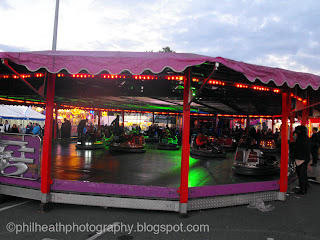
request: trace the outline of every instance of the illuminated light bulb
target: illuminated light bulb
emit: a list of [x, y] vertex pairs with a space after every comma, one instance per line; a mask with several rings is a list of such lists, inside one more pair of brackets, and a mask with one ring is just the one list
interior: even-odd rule
[[114, 75], [111, 75], [112, 80], [114, 77]]
[[148, 76], [147, 78], [149, 81], [150, 77], [150, 76]]

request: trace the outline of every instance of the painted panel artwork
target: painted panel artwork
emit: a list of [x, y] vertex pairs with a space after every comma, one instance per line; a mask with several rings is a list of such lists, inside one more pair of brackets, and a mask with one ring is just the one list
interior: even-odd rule
[[31, 135], [15, 134], [0, 134], [0, 176], [26, 179], [33, 180], [37, 180], [40, 175], [40, 157], [41, 141], [40, 137]]

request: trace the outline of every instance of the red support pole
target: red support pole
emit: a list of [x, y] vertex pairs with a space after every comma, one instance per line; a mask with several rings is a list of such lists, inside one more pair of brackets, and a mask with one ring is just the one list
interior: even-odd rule
[[54, 127], [54, 139], [57, 139], [57, 126], [58, 122], [57, 124], [58, 114], [58, 105], [55, 105], [55, 120], [54, 124], [55, 122]]
[[122, 110], [122, 127], [124, 131], [124, 110]]
[[288, 159], [289, 155], [288, 134], [288, 124], [289, 108], [290, 110], [289, 103], [289, 94], [288, 92], [284, 92], [283, 94], [282, 92], [282, 118], [281, 139], [281, 154], [280, 175], [280, 182], [279, 180], [280, 188], [280, 192], [282, 193], [286, 193], [288, 184]]
[[[306, 126], [306, 125], [308, 121], [309, 114], [309, 110], [310, 109], [306, 108], [302, 110], [302, 116], [301, 125]], [[306, 102], [305, 106], [309, 106], [309, 96], [307, 99], [307, 104]]]
[[190, 106], [189, 102], [190, 98], [190, 89], [191, 69], [187, 67], [186, 74], [184, 81], [183, 104], [183, 118], [182, 143], [182, 147], [181, 168], [180, 191], [180, 203], [184, 204], [188, 202], [188, 184], [189, 164], [190, 142], [189, 143], [190, 133]]
[[51, 156], [52, 142], [52, 138], [53, 116], [54, 102], [55, 88], [55, 82], [56, 74], [50, 74], [49, 72], [48, 76], [47, 85], [46, 108], [45, 128], [44, 132], [43, 143], [43, 148], [41, 166], [41, 192], [46, 194], [50, 192], [50, 186], [52, 182], [51, 177], [50, 179], [51, 163]]

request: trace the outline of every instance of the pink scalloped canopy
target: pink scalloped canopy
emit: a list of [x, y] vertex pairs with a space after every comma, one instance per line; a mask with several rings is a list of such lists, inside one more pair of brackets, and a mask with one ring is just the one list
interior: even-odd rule
[[249, 81], [253, 82], [257, 79], [266, 84], [270, 81], [274, 81], [277, 86], [282, 86], [285, 82], [291, 88], [298, 84], [303, 90], [309, 86], [316, 90], [320, 88], [320, 76], [307, 73], [295, 72], [287, 70], [249, 64], [219, 57], [215, 58], [201, 55], [185, 53], [170, 53], [148, 52], [118, 52], [96, 51], [37, 51], [33, 52], [0, 52], [0, 58], [10, 60], [17, 64], [25, 66], [29, 71], [35, 71], [41, 68], [45, 68], [52, 73], [57, 73], [64, 69], [71, 73], [77, 73], [82, 70], [86, 70], [91, 74], [97, 74], [106, 69], [110, 74], [117, 74], [126, 69], [133, 74], [140, 74], [145, 70], [149, 70], [155, 73], [161, 72], [165, 67], [169, 67], [175, 71], [179, 72], [184, 71], [187, 67], [201, 64], [205, 62], [217, 62], [222, 64], [229, 68], [244, 74]]

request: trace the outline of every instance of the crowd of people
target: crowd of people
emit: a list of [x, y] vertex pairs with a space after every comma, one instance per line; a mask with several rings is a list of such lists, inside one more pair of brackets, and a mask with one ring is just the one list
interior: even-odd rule
[[8, 121], [6, 119], [4, 124], [0, 124], [0, 133], [14, 133], [27, 134], [31, 134], [41, 136], [43, 135], [43, 130], [39, 124], [37, 123], [33, 123], [29, 122], [25, 128], [23, 128], [22, 124], [18, 125], [16, 124], [12, 124], [12, 127], [11, 125]]

